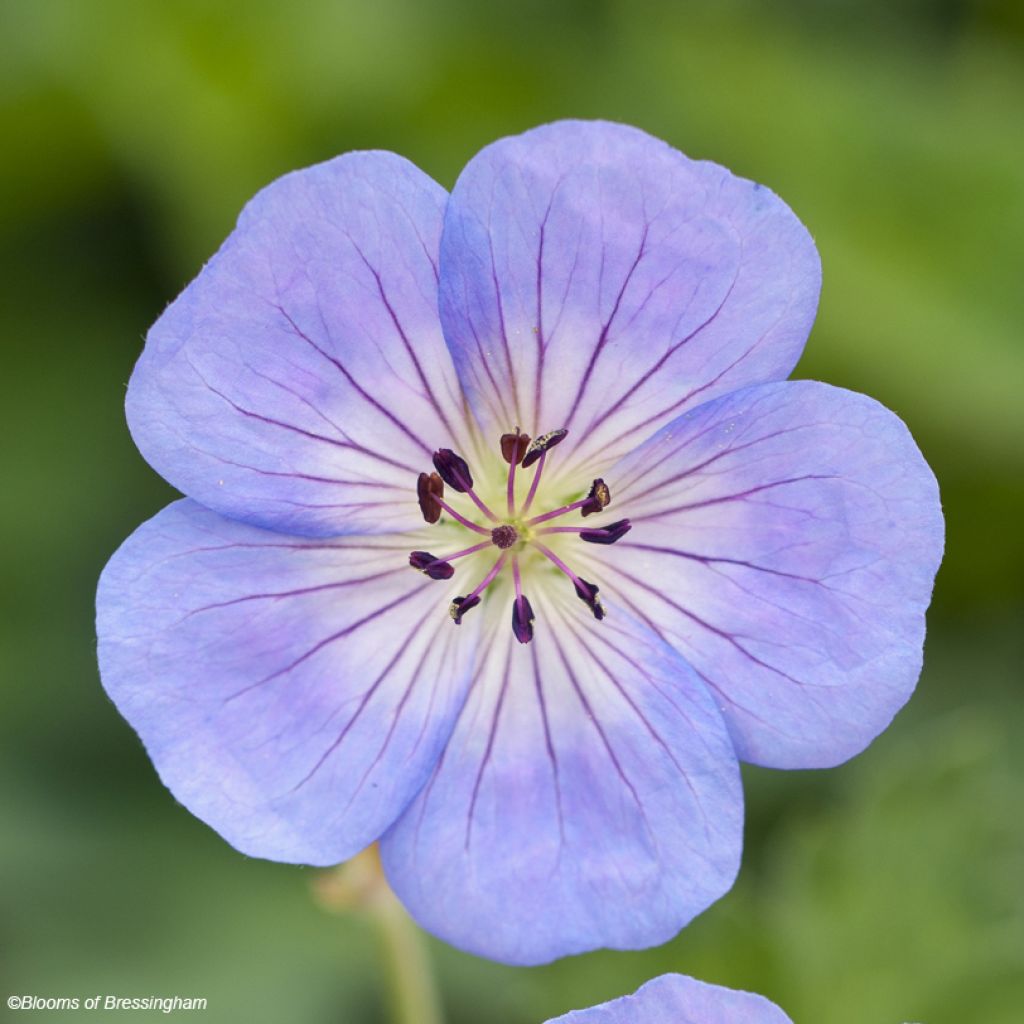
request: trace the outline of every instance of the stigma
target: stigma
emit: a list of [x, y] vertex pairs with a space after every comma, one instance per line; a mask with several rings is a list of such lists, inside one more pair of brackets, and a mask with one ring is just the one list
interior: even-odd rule
[[[547, 545], [551, 534], [572, 534], [586, 544], [611, 545], [631, 530], [629, 518], [607, 523], [576, 526], [549, 523], [577, 513], [583, 519], [603, 512], [612, 502], [611, 488], [603, 478], [593, 479], [580, 499], [531, 516], [549, 455], [569, 434], [563, 427], [532, 438], [517, 428], [500, 436], [497, 448], [507, 468], [504, 508], [496, 512], [478, 495], [471, 467], [461, 455], [445, 447], [433, 452], [433, 472], [420, 472], [416, 487], [417, 501], [425, 523], [436, 524], [445, 515], [465, 530], [474, 543], [453, 552], [439, 555], [424, 551], [412, 551], [408, 565], [436, 581], [453, 579], [458, 559], [490, 550], [498, 557], [473, 589], [451, 600], [448, 611], [453, 623], [460, 626], [465, 615], [482, 604], [486, 591], [508, 570], [511, 576], [513, 593], [511, 617], [512, 632], [520, 643], [527, 644], [534, 638], [534, 610], [524, 590], [523, 559], [535, 550], [567, 580], [580, 600], [598, 621], [606, 616], [597, 585], [580, 577], [566, 560]], [[446, 487], [468, 499], [474, 507], [460, 512], [445, 497]], [[526, 495], [520, 502], [519, 491], [526, 486]], [[530, 470], [528, 486], [524, 479]]]

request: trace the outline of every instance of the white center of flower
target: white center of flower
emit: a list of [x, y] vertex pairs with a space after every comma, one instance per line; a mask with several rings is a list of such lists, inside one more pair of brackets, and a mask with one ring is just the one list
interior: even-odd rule
[[[519, 642], [526, 643], [533, 639], [533, 610], [523, 588], [524, 566], [540, 562], [556, 569], [571, 581], [576, 593], [598, 620], [605, 616], [596, 585], [578, 576], [550, 545], [557, 535], [572, 534], [589, 544], [612, 544], [631, 529], [628, 518], [596, 527], [549, 525], [554, 521], [578, 511], [583, 518], [603, 511], [611, 501], [611, 491], [603, 479], [594, 479], [586, 496], [545, 512], [535, 513], [539, 490], [549, 452], [567, 436], [566, 429], [551, 431], [532, 440], [517, 429], [500, 437], [500, 451], [508, 468], [504, 495], [489, 495], [490, 505], [475, 491], [473, 476], [465, 460], [450, 449], [439, 449], [433, 456], [435, 473], [421, 473], [417, 482], [417, 495], [421, 511], [427, 523], [438, 523], [445, 514], [466, 530], [475, 543], [449, 554], [436, 555], [425, 551], [413, 551], [409, 557], [410, 566], [439, 581], [454, 577], [453, 561], [491, 549], [498, 556], [480, 582], [469, 592], [452, 600], [449, 611], [454, 622], [460, 624], [464, 615], [481, 603], [482, 594], [509, 568], [513, 584], [512, 629]], [[445, 498], [445, 485], [474, 503], [476, 520], [456, 510]], [[519, 502], [516, 477], [533, 471], [525, 498]], [[502, 509], [503, 515], [495, 513], [491, 506]]]

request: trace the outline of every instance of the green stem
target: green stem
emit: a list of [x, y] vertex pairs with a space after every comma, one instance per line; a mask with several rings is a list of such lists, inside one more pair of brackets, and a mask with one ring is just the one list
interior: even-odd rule
[[357, 913], [370, 921], [376, 930], [386, 966], [389, 998], [394, 1024], [444, 1024], [441, 1006], [422, 932], [411, 919], [391, 890], [381, 868], [378, 851], [375, 844], [335, 870], [315, 876], [312, 893], [320, 905], [335, 913]]
[[378, 933], [387, 967], [394, 1024], [442, 1024], [443, 1019], [438, 995], [422, 934], [394, 896], [389, 892], [379, 894], [369, 909], [369, 915]]

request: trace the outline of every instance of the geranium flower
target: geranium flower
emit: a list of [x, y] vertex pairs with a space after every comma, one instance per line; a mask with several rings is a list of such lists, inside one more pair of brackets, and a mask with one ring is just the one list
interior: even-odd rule
[[546, 1024], [792, 1024], [791, 1020], [779, 1007], [762, 996], [706, 983], [679, 974], [666, 974], [649, 981], [634, 993], [584, 1010], [574, 1011], [546, 1022]]
[[470, 161], [450, 195], [400, 156], [357, 152], [282, 178], [254, 197], [220, 251], [152, 327], [126, 396], [129, 427], [146, 460], [187, 496], [138, 529], [106, 566], [98, 593], [99, 662], [105, 685], [177, 799], [240, 850], [257, 857], [319, 865], [341, 862], [378, 838], [389, 882], [419, 923], [455, 945], [505, 962], [535, 963], [601, 946], [637, 949], [665, 941], [731, 886], [741, 856], [742, 804], [738, 759], [786, 769], [835, 765], [866, 747], [911, 694], [921, 666], [924, 619], [943, 538], [936, 483], [902, 422], [872, 400], [816, 382], [787, 382], [816, 312], [820, 264], [808, 232], [773, 193], [623, 125], [563, 122], [494, 143]]

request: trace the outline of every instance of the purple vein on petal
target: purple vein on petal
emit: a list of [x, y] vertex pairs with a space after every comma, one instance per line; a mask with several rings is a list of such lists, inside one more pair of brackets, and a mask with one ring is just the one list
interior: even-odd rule
[[302, 435], [310, 439], [329, 444], [335, 447], [356, 451], [411, 473], [417, 472], [413, 467], [353, 442], [345, 442], [319, 434], [280, 420], [269, 417], [243, 407], [208, 382], [190, 358], [188, 363], [206, 388], [219, 397], [243, 416]]
[[348, 236], [356, 252], [375, 280], [381, 300], [413, 364], [431, 406], [450, 435], [454, 436], [454, 431], [446, 415], [426, 377], [419, 359], [387, 295], [379, 272], [366, 257], [362, 250], [352, 237]]
[[645, 809], [633, 784], [626, 774], [605, 731], [582, 689], [577, 677], [557, 635], [552, 634], [552, 638], [560, 659], [584, 711], [586, 719], [591, 723], [598, 734], [613, 766], [620, 779], [629, 791], [636, 805], [655, 850], [659, 850], [657, 837], [648, 820]]
[[[661, 457], [653, 462], [646, 461], [651, 457], [648, 452], [637, 465], [629, 467], [623, 475], [618, 478], [617, 492], [620, 496], [629, 495], [630, 499], [634, 498], [631, 490], [637, 483], [664, 463], [678, 454], [679, 449], [671, 445], [663, 445], [660, 453]], [[691, 446], [707, 434], [711, 433], [721, 425], [712, 420], [706, 424], [699, 430], [686, 438], [682, 445], [684, 449]]]
[[708, 381], [679, 398], [670, 405], [649, 416], [644, 420], [630, 427], [623, 432], [619, 439], [625, 438], [643, 432], [647, 434], [653, 429], [653, 425], [671, 414], [699, 395], [718, 384], [720, 380], [746, 359], [760, 344], [763, 339], [763, 335]]
[[426, 712], [422, 717], [421, 727], [415, 743], [408, 752], [405, 761], [409, 761], [419, 748], [431, 722], [434, 721], [434, 705], [439, 686], [438, 681], [448, 677], [448, 667], [452, 652], [455, 648], [455, 639], [457, 635], [454, 631], [445, 630], [445, 646], [440, 659], [428, 702]]
[[283, 591], [262, 593], [243, 596], [202, 606], [191, 610], [173, 625], [177, 625], [194, 615], [257, 600], [274, 600], [300, 596], [372, 582], [403, 571], [401, 566], [356, 579], [350, 579]]
[[[330, 756], [338, 749], [373, 697], [398, 663], [408, 651], [409, 645], [402, 645], [364, 693], [352, 716], [329, 746], [318, 759], [306, 775], [292, 788], [291, 792], [297, 791], [316, 774]], [[430, 608], [416, 624], [410, 635], [414, 637], [434, 610]], [[414, 685], [423, 669], [424, 659], [420, 658], [410, 684], [410, 688]], [[344, 810], [348, 810], [359, 788], [351, 796]], [[372, 764], [366, 774], [372, 769]]]
[[[739, 709], [766, 727], [777, 732], [781, 732], [774, 723], [769, 722], [748, 707], [727, 694], [708, 676], [695, 665], [688, 661], [690, 667], [706, 686], [716, 694], [720, 700]], [[615, 594], [616, 600], [624, 603], [630, 611], [667, 644], [671, 645], [672, 641], [658, 625], [622, 590], [612, 585], [607, 588]]]
[[[688, 774], [664, 739], [614, 674], [607, 667], [602, 659], [598, 658], [591, 647], [587, 644], [578, 630], [574, 627], [570, 627], [576, 636], [577, 641], [591, 656], [603, 674], [622, 698], [626, 702], [652, 738], [668, 757], [683, 779], [701, 815], [706, 840], [710, 840], [710, 827], [704, 807]], [[601, 632], [594, 634], [597, 639], [614, 652], [649, 683], [652, 687], [657, 688], [653, 679], [640, 663]]]
[[[670, 477], [666, 478], [638, 493], [628, 492], [630, 501], [638, 501], [658, 491], [705, 469], [720, 460], [781, 436], [807, 429], [810, 424], [801, 425], [777, 430], [742, 443], [733, 445], [711, 455], [702, 462], [689, 467]], [[678, 450], [669, 449], [663, 457], [650, 467], [646, 467], [643, 472], [631, 480], [629, 486], [632, 487], [666, 460], [678, 454]], [[625, 492], [624, 486], [620, 484], [619, 491], [620, 495]]]
[[[320, 419], [339, 434], [344, 440], [351, 442], [351, 437], [333, 420], [328, 416], [316, 405], [298, 391], [273, 377], [257, 369], [244, 360], [242, 364], [248, 372], [287, 393], [304, 405]], [[294, 369], [298, 369], [291, 362], [287, 361]]]
[[568, 428], [573, 420], [589, 384], [592, 374], [608, 340], [608, 334], [618, 312], [623, 298], [636, 270], [645, 254], [650, 225], [645, 222], [636, 256], [621, 285], [610, 315], [602, 327], [577, 391], [576, 395], [564, 425]]
[[500, 284], [498, 280], [493, 243], [493, 237], [488, 230], [488, 243], [491, 271], [491, 279], [495, 295], [500, 332], [503, 343], [512, 395], [513, 408], [517, 422], [521, 421], [517, 380], [513, 363], [508, 337]]
[[551, 764], [556, 796], [556, 802], [559, 824], [560, 846], [559, 856], [565, 841], [564, 820], [560, 774], [557, 754], [553, 743], [538, 658], [537, 645], [535, 644], [530, 647], [535, 690], [538, 698], [538, 702], [545, 738], [545, 748]]
[[608, 565], [613, 570], [633, 583], [651, 593], [703, 629], [728, 643], [755, 664], [804, 689], [813, 688], [815, 685], [796, 678], [760, 658], [747, 649], [738, 639], [739, 634], [735, 634], [709, 623], [661, 591], [617, 566]]
[[771, 482], [753, 487], [738, 493], [716, 497], [655, 512], [631, 517], [633, 523], [658, 519], [671, 514], [734, 501], [741, 501], [753, 495], [779, 487], [802, 482], [808, 480], [834, 480], [843, 478], [835, 474], [806, 474], [801, 476]]
[[825, 586], [823, 579], [796, 574], [756, 564], [748, 561], [718, 556], [706, 555], [670, 547], [637, 543], [624, 542], [618, 546], [622, 549], [631, 548], [665, 554], [706, 564], [711, 563], [718, 563], [738, 566], [771, 575], [818, 585]]
[[299, 327], [284, 308], [279, 303], [272, 303], [273, 308], [277, 309], [290, 326], [294, 334], [309, 345], [340, 372], [356, 393], [391, 422], [415, 444], [427, 453], [431, 451], [430, 446], [397, 416], [369, 393], [359, 384], [341, 361], [322, 348]]
[[382, 606], [341, 630], [320, 641], [286, 666], [224, 698], [225, 704], [256, 688], [285, 675], [329, 645], [353, 633], [363, 626], [414, 597], [430, 584], [424, 583]]
[[[429, 803], [430, 795], [444, 767], [448, 753], [453, 748], [449, 742], [442, 749], [429, 778], [418, 798], [419, 807], [415, 825], [413, 846], [415, 850], [419, 850], [422, 825]], [[486, 664], [486, 658], [473, 674], [456, 719], [460, 723], [473, 696], [480, 688], [480, 679]], [[481, 641], [480, 650], [489, 651], [494, 650], [494, 642], [500, 624], [496, 618], [491, 624], [486, 638]], [[483, 700], [478, 703], [482, 706]]]
[[[687, 344], [698, 334], [714, 321], [728, 300], [735, 283], [735, 279], [717, 307], [708, 317], [705, 321], [687, 335], [675, 343], [629, 388], [616, 400], [607, 407], [602, 409], [600, 418], [604, 419], [610, 417], [616, 412], [653, 376], [658, 372], [673, 355]], [[588, 433], [596, 424], [596, 418], [588, 428]]]
[[468, 850], [470, 845], [473, 821], [477, 801], [484, 774], [491, 758], [501, 714], [508, 688], [511, 671], [512, 644], [508, 644], [506, 650], [506, 659], [502, 682], [497, 701], [494, 710], [486, 747], [475, 778], [470, 804], [468, 809], [464, 845], [464, 849]]
[[565, 176], [556, 181], [552, 189], [545, 212], [539, 225], [536, 280], [536, 322], [535, 326], [537, 353], [537, 366], [534, 378], [534, 421], [537, 425], [542, 422], [543, 394], [543, 382], [547, 345], [543, 316], [543, 280], [545, 233], [549, 217], [556, 197]]
[[249, 471], [264, 476], [300, 479], [308, 482], [351, 487], [359, 487], [387, 489], [406, 494], [408, 489], [389, 482], [373, 480], [360, 480], [326, 477], [294, 471], [270, 470], [224, 457], [214, 452], [189, 444], [191, 449], [222, 464]]
[[[367, 767], [346, 806], [346, 810], [351, 806], [368, 779], [373, 770], [380, 762], [387, 750], [409, 699], [426, 665], [426, 657], [421, 657], [418, 666], [393, 715], [390, 727], [380, 748], [372, 763]], [[449, 631], [445, 631], [445, 646], [439, 659], [426, 714], [424, 715], [417, 741], [409, 751], [405, 759], [407, 763], [419, 747], [432, 719], [432, 712], [439, 679], [444, 679], [452, 645], [451, 638], [455, 635]]]

